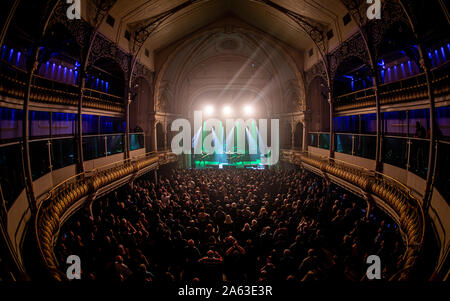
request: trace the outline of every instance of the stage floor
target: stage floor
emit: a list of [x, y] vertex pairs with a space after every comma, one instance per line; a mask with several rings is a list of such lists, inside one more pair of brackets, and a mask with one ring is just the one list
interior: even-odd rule
[[245, 161], [233, 163], [225, 163], [217, 161], [202, 161], [196, 160], [195, 163], [195, 168], [197, 169], [210, 168], [225, 168], [229, 167], [240, 168], [245, 168], [250, 166], [264, 168], [264, 166], [260, 165], [261, 160], [249, 161]]

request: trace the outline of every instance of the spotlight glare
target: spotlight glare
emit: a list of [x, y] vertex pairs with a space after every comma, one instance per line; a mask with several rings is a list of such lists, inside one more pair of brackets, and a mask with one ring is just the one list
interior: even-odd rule
[[251, 105], [246, 105], [243, 110], [246, 115], [250, 115], [253, 114], [253, 107], [249, 106]]
[[223, 113], [227, 116], [231, 115], [232, 111], [231, 107], [229, 106], [225, 106], [223, 109]]
[[207, 106], [206, 106], [204, 110], [205, 114], [209, 115], [213, 114], [214, 111], [214, 107], [210, 105], [209, 105]]

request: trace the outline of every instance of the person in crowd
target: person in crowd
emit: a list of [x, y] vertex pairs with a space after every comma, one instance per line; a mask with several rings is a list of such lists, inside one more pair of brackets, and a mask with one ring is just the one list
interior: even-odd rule
[[416, 138], [425, 138], [426, 136], [426, 132], [425, 128], [421, 125], [420, 121], [417, 121], [415, 126], [416, 128], [414, 136]]
[[284, 280], [297, 282], [314, 280], [341, 279], [359, 280], [365, 275], [367, 254], [377, 254], [384, 257], [386, 277], [395, 273], [401, 266], [404, 249], [398, 229], [390, 225], [389, 218], [376, 208], [371, 208], [368, 216], [366, 202], [319, 177], [303, 169], [235, 170], [162, 170], [157, 181], [149, 176], [141, 177], [128, 186], [114, 192], [94, 202], [92, 212], [88, 209], [79, 211], [63, 227], [55, 250], [58, 258], [63, 263], [69, 254], [80, 254], [84, 259], [82, 269], [86, 279], [139, 282], [210, 281], [255, 281], [266, 282]]

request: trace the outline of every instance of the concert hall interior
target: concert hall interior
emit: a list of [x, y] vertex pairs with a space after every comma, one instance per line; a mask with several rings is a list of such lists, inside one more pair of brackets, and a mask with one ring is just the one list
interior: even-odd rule
[[450, 264], [450, 91], [449, 68], [450, 51], [449, 0], [163, 0], [2, 0], [0, 21], [0, 281], [99, 281], [163, 283], [243, 283], [270, 284], [325, 280], [368, 281], [449, 281]]

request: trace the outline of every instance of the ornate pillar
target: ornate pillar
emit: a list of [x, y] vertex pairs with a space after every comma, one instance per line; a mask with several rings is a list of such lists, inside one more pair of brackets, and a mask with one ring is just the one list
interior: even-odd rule
[[378, 87], [379, 83], [377, 73], [376, 66], [373, 62], [372, 56], [370, 50], [368, 50], [369, 54], [371, 57], [372, 66], [371, 67], [371, 75], [373, 84], [373, 88], [375, 97], [376, 109], [376, 123], [377, 121], [376, 128], [376, 149], [375, 166], [375, 170], [381, 172], [382, 172], [383, 168], [382, 159], [381, 153], [382, 154], [382, 127], [381, 128], [382, 122], [382, 117], [380, 108], [381, 106]]
[[152, 136], [151, 139], [151, 150], [149, 151], [157, 151], [157, 131], [156, 127], [157, 121], [156, 119], [152, 119], [151, 121], [150, 119], [150, 132]]
[[428, 166], [425, 191], [423, 198], [423, 202], [422, 206], [426, 211], [430, 205], [433, 191], [433, 187], [435, 175], [435, 164], [436, 150], [438, 146], [436, 136], [435, 104], [433, 87], [432, 86], [432, 82], [428, 59], [423, 55], [424, 52], [421, 43], [418, 43], [419, 52], [421, 56], [420, 61], [421, 66], [424, 71], [426, 79], [427, 85], [427, 91], [429, 100], [430, 112], [430, 128], [429, 155]]
[[31, 95], [32, 82], [36, 71], [39, 65], [39, 57], [41, 45], [46, 33], [48, 27], [49, 21], [52, 16], [57, 5], [57, 1], [48, 2], [42, 18], [42, 24], [37, 25], [42, 29], [35, 45], [33, 45], [32, 54], [27, 65], [27, 72], [28, 70], [23, 106], [22, 138], [23, 146], [23, 156], [25, 180], [25, 186], [28, 196], [29, 208], [33, 216], [35, 214], [37, 209], [36, 200], [34, 193], [33, 182], [31, 170], [31, 166], [29, 144], [29, 106]]
[[77, 136], [76, 136], [78, 151], [78, 171], [79, 173], [83, 173], [85, 171], [84, 166], [83, 144], [82, 133], [83, 132], [82, 127], [82, 112], [84, 93], [86, 78], [87, 77], [86, 72], [86, 63], [84, 63], [84, 67], [80, 70], [80, 79], [81, 81], [79, 85], [79, 91], [78, 110], [77, 115], [78, 113]]
[[167, 124], [165, 123], [163, 128], [164, 132], [164, 149], [167, 150], [168, 148], [168, 135]]
[[302, 132], [300, 133], [301, 137], [300, 137], [302, 144], [300, 150], [300, 151], [304, 151], [305, 150], [306, 140], [306, 128], [305, 117], [303, 117], [300, 121], [302, 125]]
[[33, 182], [31, 170], [30, 152], [29, 145], [29, 105], [31, 93], [31, 87], [34, 74], [38, 66], [39, 46], [35, 46], [32, 57], [33, 61], [30, 62], [28, 68], [28, 76], [24, 98], [23, 109], [22, 131], [23, 149], [23, 157], [25, 176], [26, 190], [28, 195], [29, 207], [33, 215], [36, 211], [37, 207], [34, 192]]
[[334, 134], [333, 121], [334, 105], [333, 107], [332, 93], [331, 88], [329, 88], [328, 97], [329, 106], [330, 110], [330, 152], [329, 158], [334, 158]]
[[130, 112], [131, 95], [131, 91], [128, 85], [128, 83], [125, 87], [125, 101], [124, 107], [125, 105], [125, 128], [124, 147], [125, 147], [124, 152], [124, 159], [128, 159], [130, 156], [130, 150], [129, 152], [130, 146], [130, 141], [129, 143], [130, 137], [130, 116], [129, 110]]
[[409, 5], [411, 4], [403, 0], [399, 0], [399, 2], [406, 15], [415, 38], [418, 41], [417, 46], [420, 58], [420, 64], [425, 75], [427, 86], [427, 93], [429, 101], [430, 115], [430, 136], [429, 157], [426, 184], [422, 205], [426, 213], [430, 205], [433, 191], [433, 184], [435, 176], [435, 162], [437, 144], [436, 137], [435, 95], [433, 90], [429, 59], [424, 50], [421, 37], [418, 32], [413, 18], [412, 9]]
[[309, 144], [308, 139], [308, 135], [310, 128], [311, 117], [311, 113], [309, 109], [306, 109], [308, 110], [304, 112], [304, 116], [303, 133], [303, 141], [302, 150], [307, 153]]
[[[295, 139], [296, 125], [295, 125], [296, 123], [294, 120], [291, 124], [291, 149], [294, 149], [295, 147]], [[294, 124], [295, 126], [293, 126]]]

